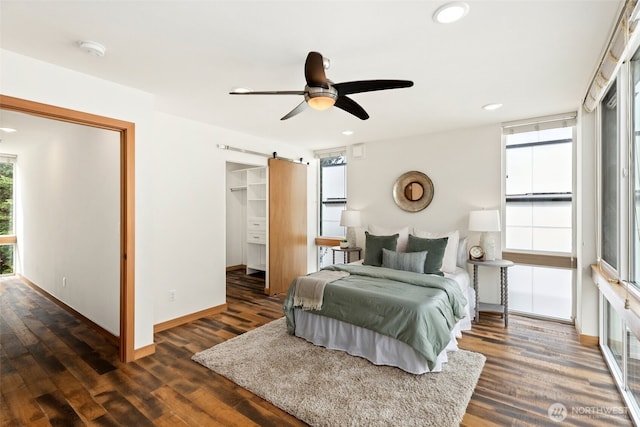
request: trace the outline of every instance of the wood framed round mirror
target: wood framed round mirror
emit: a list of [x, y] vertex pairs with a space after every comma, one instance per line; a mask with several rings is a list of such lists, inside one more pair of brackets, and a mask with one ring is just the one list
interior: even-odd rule
[[417, 212], [423, 210], [431, 203], [434, 193], [434, 187], [430, 178], [424, 173], [416, 171], [410, 171], [400, 176], [396, 181], [393, 188], [393, 197], [396, 204], [403, 210], [411, 212]]

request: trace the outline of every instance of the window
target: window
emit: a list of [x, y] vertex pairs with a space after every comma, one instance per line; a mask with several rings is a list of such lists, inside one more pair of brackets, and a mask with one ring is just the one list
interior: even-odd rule
[[321, 202], [320, 217], [320, 236], [327, 236], [336, 237], [345, 236], [345, 229], [339, 225], [342, 211], [346, 209], [347, 204], [346, 191], [346, 167], [347, 165], [346, 156], [340, 154], [339, 156], [327, 157], [320, 159], [320, 198]]
[[516, 265], [510, 273], [511, 281], [509, 292], [510, 309], [516, 312], [569, 321], [573, 319], [574, 280], [573, 275], [573, 191], [574, 173], [573, 169], [575, 113], [530, 120], [525, 122], [506, 124], [503, 128], [505, 148], [505, 178], [504, 257], [515, 261]]
[[[585, 109], [591, 112], [590, 106], [597, 107], [596, 121], [599, 131], [596, 136], [598, 160], [597, 213], [597, 255], [599, 267], [593, 276], [600, 288], [600, 347], [625, 403], [625, 408], [635, 424], [640, 425], [640, 331], [637, 320], [638, 311], [637, 304], [640, 292], [640, 87], [640, 32], [629, 37], [627, 18], [628, 6], [621, 17], [604, 59], [592, 86], [602, 88], [585, 99]], [[624, 50], [629, 47], [628, 52], [634, 52], [628, 56]]]
[[624, 325], [621, 318], [609, 303], [605, 301], [604, 308], [604, 314], [606, 329], [604, 332], [606, 341], [606, 345], [610, 350], [614, 361], [617, 374], [621, 375], [623, 367], [623, 357], [624, 353], [623, 332]]
[[618, 115], [616, 82], [614, 82], [606, 94], [601, 104], [601, 146], [600, 150], [601, 166], [601, 209], [600, 216], [601, 242], [600, 246], [602, 260], [617, 271], [618, 266], [618, 209], [619, 205], [618, 194], [618, 178], [617, 174], [618, 168]]
[[15, 242], [14, 219], [14, 167], [15, 157], [10, 155], [0, 155], [0, 275], [14, 274], [14, 256]]
[[505, 224], [506, 248], [515, 250], [572, 253], [572, 155], [573, 127], [561, 127], [550, 129], [506, 135], [506, 183]]
[[[319, 188], [320, 209], [319, 216], [319, 236], [334, 238], [342, 237], [346, 235], [346, 229], [340, 225], [341, 212], [347, 208], [347, 192], [346, 188], [347, 172], [347, 158], [345, 152], [341, 150], [332, 150], [331, 152], [321, 153], [316, 153], [316, 156], [320, 157]], [[329, 246], [318, 246], [318, 262], [319, 268], [333, 263], [333, 254]]]
[[630, 201], [629, 206], [631, 222], [630, 223], [631, 234], [630, 239], [630, 264], [629, 281], [640, 289], [640, 50], [633, 57], [630, 63], [633, 93], [631, 98], [632, 106], [632, 125], [633, 129], [631, 141], [630, 154], [631, 159], [630, 170]]

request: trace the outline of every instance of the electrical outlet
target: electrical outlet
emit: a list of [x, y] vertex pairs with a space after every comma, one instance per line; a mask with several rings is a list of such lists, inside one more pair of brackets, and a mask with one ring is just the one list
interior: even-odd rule
[[67, 284], [67, 279], [68, 278], [64, 277], [62, 279], [62, 287], [65, 288], [66, 288]]
[[175, 301], [176, 299], [176, 290], [170, 290], [169, 293], [169, 300], [171, 301]]

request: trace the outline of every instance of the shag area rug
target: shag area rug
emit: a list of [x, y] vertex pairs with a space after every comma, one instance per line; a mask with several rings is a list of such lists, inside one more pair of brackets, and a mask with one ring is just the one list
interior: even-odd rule
[[317, 426], [459, 426], [485, 362], [485, 355], [462, 350], [448, 353], [449, 359], [442, 372], [414, 375], [393, 367], [374, 365], [362, 358], [316, 346], [300, 338], [287, 334], [285, 320], [281, 318], [194, 355], [193, 360], [222, 375], [310, 425]]

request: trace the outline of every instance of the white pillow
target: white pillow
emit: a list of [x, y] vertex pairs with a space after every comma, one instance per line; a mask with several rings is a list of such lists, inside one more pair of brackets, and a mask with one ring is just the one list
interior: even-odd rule
[[418, 230], [414, 230], [414, 236], [422, 238], [431, 238], [429, 239], [448, 237], [442, 264], [442, 272], [455, 273], [458, 258], [459, 236], [459, 232], [458, 230], [447, 232], [438, 233]]
[[458, 251], [457, 262], [457, 266], [462, 268], [466, 268], [468, 257], [468, 237], [463, 237], [465, 238], [460, 238], [459, 242]]
[[387, 236], [397, 234], [399, 234], [396, 250], [398, 252], [406, 252], [408, 241], [408, 235], [410, 234], [410, 230], [408, 226], [398, 229], [393, 229], [382, 227], [375, 225], [369, 225], [368, 228], [369, 233], [378, 236]]

